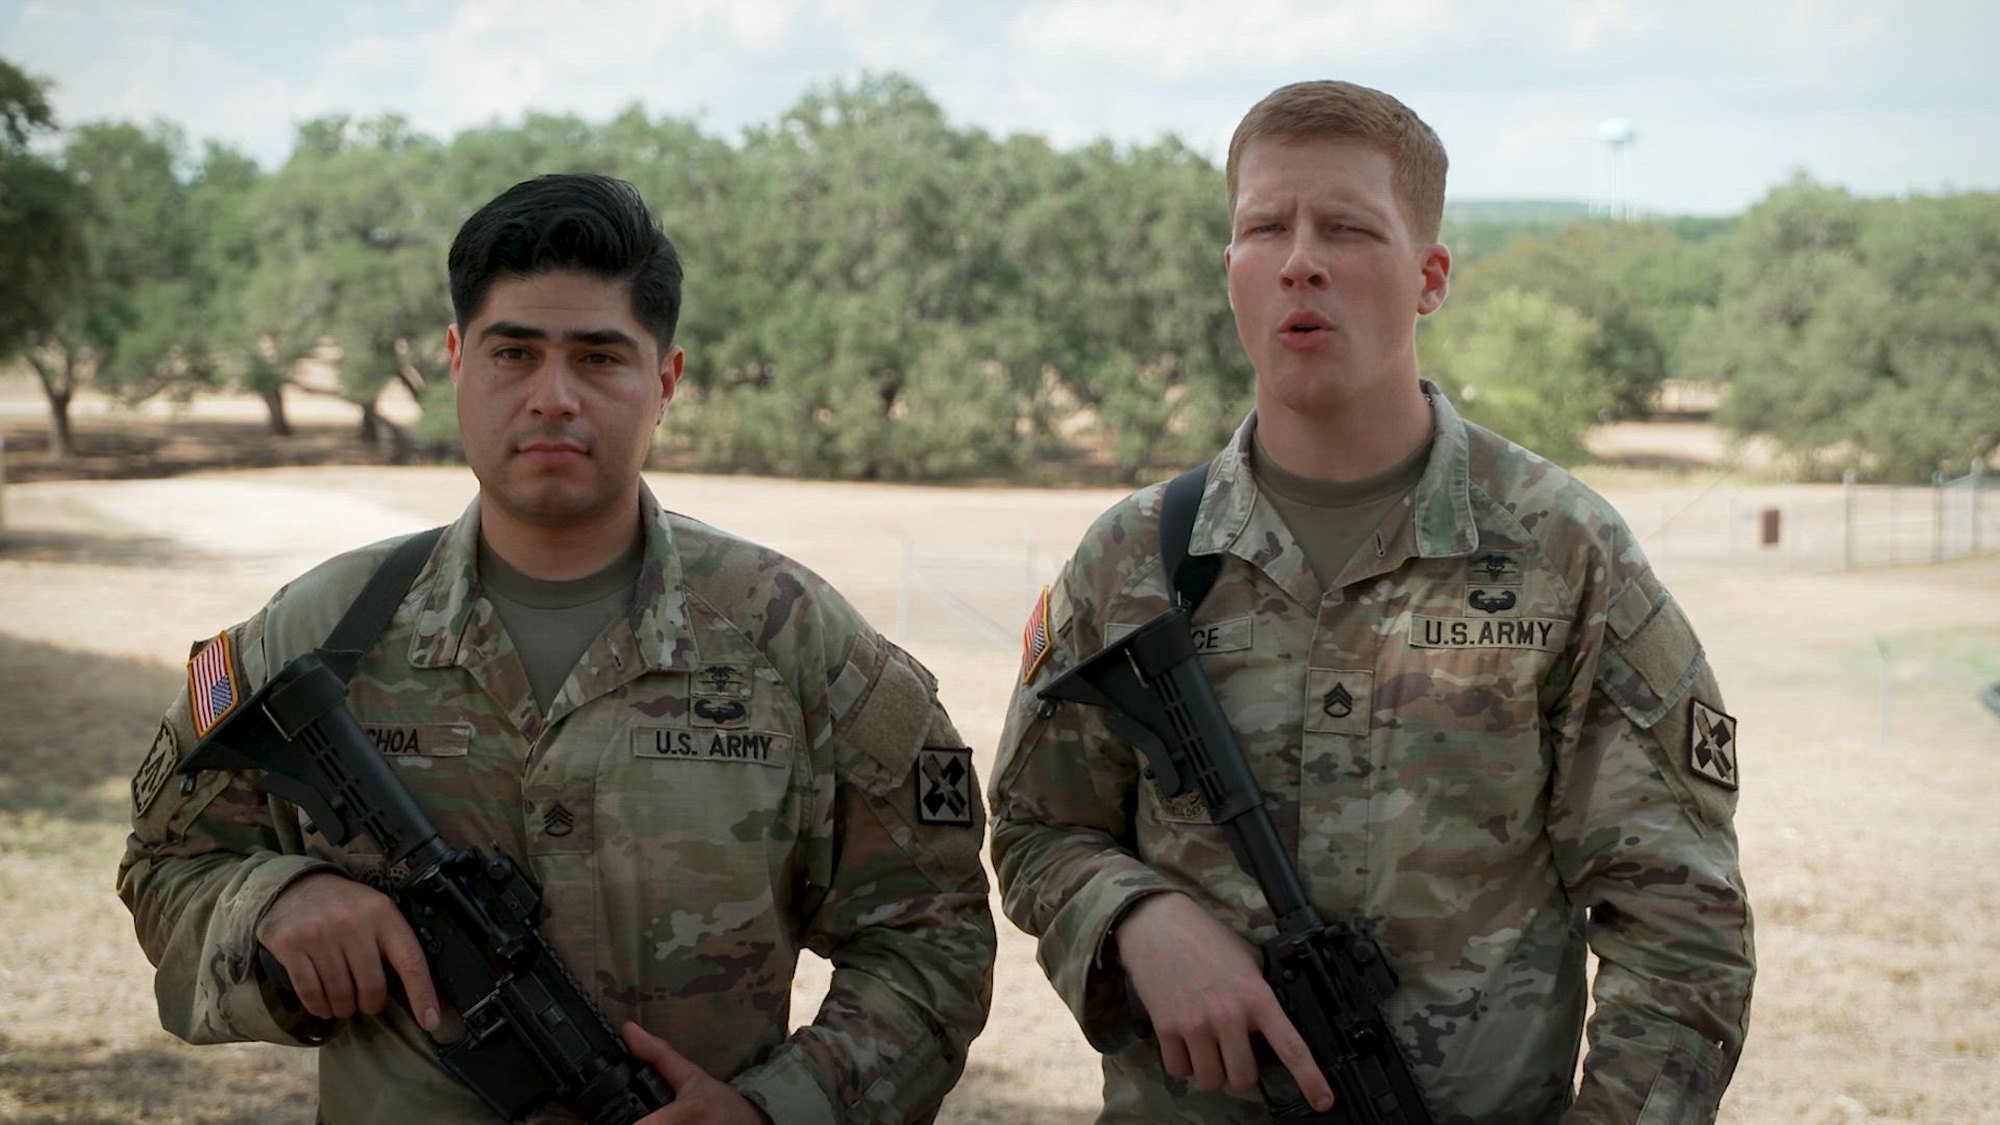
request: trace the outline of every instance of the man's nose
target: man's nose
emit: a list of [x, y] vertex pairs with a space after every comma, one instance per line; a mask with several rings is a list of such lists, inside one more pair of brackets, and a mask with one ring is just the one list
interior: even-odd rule
[[1302, 227], [1293, 234], [1287, 256], [1281, 268], [1281, 283], [1286, 287], [1324, 288], [1329, 280], [1322, 247], [1314, 232]]
[[578, 412], [577, 376], [561, 356], [547, 357], [535, 374], [527, 402], [528, 411], [538, 416], [555, 417], [572, 417]]

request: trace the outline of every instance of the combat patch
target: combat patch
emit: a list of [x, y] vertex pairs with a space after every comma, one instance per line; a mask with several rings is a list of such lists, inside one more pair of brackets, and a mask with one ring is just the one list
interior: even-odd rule
[[171, 775], [180, 756], [177, 737], [170, 724], [163, 721], [153, 744], [131, 783], [135, 818], [143, 816], [151, 806]]
[[729, 763], [752, 763], [778, 768], [786, 766], [790, 759], [790, 737], [780, 733], [747, 731], [694, 730], [672, 728], [635, 728], [632, 733], [632, 754], [636, 757], [684, 761], [707, 761]]
[[1567, 623], [1557, 620], [1525, 618], [1458, 619], [1411, 615], [1406, 641], [1410, 647], [1444, 649], [1490, 648], [1517, 648], [1559, 652], [1567, 638]]
[[1700, 777], [1731, 790], [1738, 789], [1737, 772], [1736, 719], [1691, 699], [1691, 720], [1689, 726], [1689, 769]]
[[386, 757], [462, 757], [468, 755], [471, 724], [461, 723], [437, 724], [387, 724], [363, 723], [363, 731], [379, 753]]
[[1037, 597], [1023, 629], [1022, 638], [1023, 648], [1021, 684], [1028, 683], [1044, 662], [1051, 647], [1051, 634], [1048, 616], [1049, 587], [1045, 585]]
[[917, 819], [920, 823], [969, 827], [973, 823], [974, 793], [971, 749], [928, 747], [919, 750], [917, 768], [913, 771]]
[[240, 704], [244, 694], [237, 672], [228, 633], [224, 631], [203, 646], [189, 661], [187, 666], [191, 715], [197, 740], [205, 739]]

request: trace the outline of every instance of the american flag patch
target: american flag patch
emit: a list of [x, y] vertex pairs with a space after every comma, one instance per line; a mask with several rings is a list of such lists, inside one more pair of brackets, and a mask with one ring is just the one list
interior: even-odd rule
[[1036, 600], [1023, 630], [1023, 669], [1021, 682], [1025, 684], [1030, 681], [1045, 659], [1050, 648], [1050, 641], [1048, 617], [1049, 587], [1044, 586]]
[[242, 694], [237, 677], [227, 632], [220, 634], [201, 648], [190, 660], [188, 666], [190, 707], [197, 739], [205, 738], [239, 704]]

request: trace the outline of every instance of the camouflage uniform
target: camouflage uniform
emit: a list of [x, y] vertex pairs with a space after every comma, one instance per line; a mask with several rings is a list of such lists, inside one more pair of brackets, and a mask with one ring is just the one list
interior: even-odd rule
[[[1440, 1122], [1709, 1121], [1742, 1047], [1752, 973], [1750, 916], [1736, 861], [1733, 729], [1696, 636], [1613, 509], [1558, 467], [1462, 419], [1428, 384], [1435, 411], [1435, 447], [1412, 498], [1322, 591], [1289, 532], [1259, 497], [1247, 462], [1254, 415], [1212, 467], [1189, 549], [1226, 557], [1217, 583], [1193, 617], [1200, 660], [1235, 728], [1310, 895], [1325, 915], [1372, 931], [1401, 979], [1388, 1013]], [[1142, 896], [1181, 890], [1253, 941], [1276, 932], [1264, 900], [1196, 799], [1164, 800], [1098, 708], [1038, 702], [1036, 692], [1082, 658], [1168, 608], [1156, 537], [1163, 487], [1154, 485], [1116, 505], [1093, 525], [1047, 597], [1047, 654], [1033, 650], [1001, 742], [991, 798], [995, 863], [1009, 917], [1039, 938], [1042, 966], [1106, 1060], [1106, 1121], [1263, 1122], [1261, 1105], [1166, 1077], [1154, 1042], [1135, 1039], [1110, 928]], [[1585, 944], [1600, 956], [1582, 1092], [1571, 1092], [1585, 1012]]]
[[[917, 805], [922, 767], [969, 761], [924, 669], [873, 631], [833, 589], [790, 559], [659, 508], [649, 492], [642, 499], [647, 551], [633, 606], [591, 644], [545, 718], [534, 705], [520, 662], [476, 578], [477, 504], [449, 530], [351, 684], [350, 706], [450, 843], [497, 844], [525, 864], [547, 896], [546, 937], [613, 1024], [632, 1018], [759, 1104], [778, 1122], [883, 1122], [926, 1117], [954, 1082], [988, 1009], [994, 937], [978, 855], [983, 823], [977, 795], [926, 816]], [[185, 690], [134, 783], [134, 826], [118, 881], [156, 975], [162, 1023], [187, 1041], [299, 1041], [265, 1006], [251, 973], [254, 925], [282, 888], [315, 869], [379, 879], [380, 856], [363, 837], [340, 849], [303, 829], [299, 811], [251, 791], [248, 776], [208, 772], [186, 787], [168, 773], [194, 737]], [[490, 1112], [439, 1067], [417, 1025], [395, 1005], [385, 1016], [344, 1019], [319, 1051], [322, 1115], [328, 1121], [490, 1121]], [[393, 542], [335, 557], [285, 588], [252, 619], [228, 631], [250, 686], [323, 640]], [[832, 959], [832, 987], [815, 1023], [787, 1037], [792, 974], [801, 947]]]

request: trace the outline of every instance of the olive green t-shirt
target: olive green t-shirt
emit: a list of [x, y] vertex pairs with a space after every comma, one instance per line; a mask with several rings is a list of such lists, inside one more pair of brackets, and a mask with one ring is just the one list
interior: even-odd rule
[[625, 554], [598, 572], [573, 580], [552, 581], [536, 579], [521, 573], [495, 554], [482, 536], [479, 543], [477, 566], [484, 594], [494, 605], [524, 667], [537, 706], [545, 716], [580, 657], [617, 614], [630, 610], [644, 555], [644, 538], [637, 538]]
[[1405, 459], [1380, 474], [1354, 481], [1329, 481], [1298, 476], [1276, 465], [1253, 433], [1251, 466], [1261, 497], [1271, 503], [1298, 542], [1323, 591], [1338, 578], [1358, 550], [1371, 549], [1381, 552], [1383, 539], [1377, 532], [1392, 514], [1404, 511], [1426, 468], [1432, 444], [1429, 438]]

